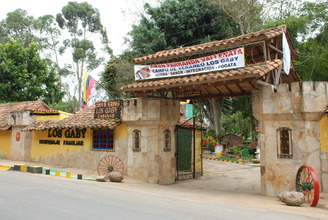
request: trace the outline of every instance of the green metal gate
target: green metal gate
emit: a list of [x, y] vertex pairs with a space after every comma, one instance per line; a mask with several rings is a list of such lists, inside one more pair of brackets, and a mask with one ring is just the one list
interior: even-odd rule
[[177, 179], [188, 179], [193, 177], [192, 166], [192, 130], [190, 129], [178, 128], [176, 132], [177, 139], [177, 153], [176, 157], [177, 171]]
[[[196, 154], [195, 147], [195, 136], [193, 135], [195, 130], [194, 129], [190, 129], [178, 127], [176, 130], [176, 162], [177, 180], [189, 179], [198, 177], [202, 175], [202, 171], [200, 172], [196, 172], [196, 159], [199, 163], [199, 157], [201, 160], [201, 156], [197, 155]], [[195, 157], [192, 155], [196, 155], [197, 156]]]

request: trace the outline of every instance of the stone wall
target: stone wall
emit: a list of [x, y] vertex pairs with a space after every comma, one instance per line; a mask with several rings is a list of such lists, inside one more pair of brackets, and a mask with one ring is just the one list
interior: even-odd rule
[[[315, 171], [320, 181], [321, 190], [327, 192], [328, 190], [328, 169], [323, 164], [327, 164], [328, 152], [323, 152], [320, 148], [320, 137], [319, 122], [327, 108], [328, 102], [328, 82], [304, 82], [302, 83], [292, 83], [291, 85], [283, 84], [278, 85], [276, 89], [272, 86], [266, 86], [254, 91], [252, 99], [254, 117], [259, 121], [259, 144], [261, 152], [261, 192], [266, 195], [273, 196], [282, 191], [291, 190], [295, 190], [295, 181], [298, 168], [302, 165], [307, 165], [312, 167]], [[286, 127], [291, 129], [293, 155], [292, 158], [277, 158], [277, 147], [278, 143], [277, 136], [277, 128]]]
[[12, 125], [12, 130], [11, 135], [12, 133], [11, 142], [11, 152], [9, 158], [15, 160], [21, 160], [26, 161], [30, 159], [31, 146], [32, 136], [30, 132], [22, 132], [21, 130], [26, 126], [34, 122], [35, 118], [31, 115], [29, 111], [25, 111], [21, 112], [11, 112], [9, 115], [8, 121], [8, 125]]
[[[175, 160], [175, 140], [174, 136], [175, 132], [175, 126], [180, 118], [179, 101], [166, 99], [152, 98], [142, 98], [127, 99], [123, 101], [123, 114], [122, 119], [125, 124], [127, 124], [128, 137], [127, 152], [127, 176], [150, 183], [167, 184], [171, 184], [175, 182], [175, 173], [176, 169]], [[171, 134], [171, 151], [164, 151], [164, 131], [169, 130]], [[133, 150], [134, 141], [133, 136], [133, 132], [136, 130], [140, 131], [141, 140], [140, 141], [140, 150], [138, 151]]]
[[15, 160], [29, 161], [30, 159], [32, 136], [30, 132], [23, 132], [20, 130], [24, 128], [24, 126], [13, 126], [12, 129], [11, 144], [11, 148], [10, 159]]

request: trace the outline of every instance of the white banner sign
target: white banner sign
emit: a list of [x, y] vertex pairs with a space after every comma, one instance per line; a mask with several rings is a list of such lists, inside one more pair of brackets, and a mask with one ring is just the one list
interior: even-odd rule
[[170, 77], [202, 73], [230, 69], [240, 68], [245, 66], [244, 55], [244, 47], [239, 48], [217, 54], [212, 55], [195, 59], [177, 62], [171, 63], [160, 64], [146, 65], [135, 65], [134, 68], [135, 76], [135, 80], [153, 79], [157, 78]]
[[290, 70], [291, 60], [291, 54], [288, 42], [284, 32], [283, 30], [282, 39], [283, 55], [284, 72], [288, 75]]

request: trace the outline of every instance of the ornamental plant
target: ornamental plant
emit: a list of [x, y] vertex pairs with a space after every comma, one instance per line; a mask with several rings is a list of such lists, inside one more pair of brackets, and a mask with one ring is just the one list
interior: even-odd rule
[[214, 152], [215, 147], [217, 144], [217, 140], [213, 137], [204, 132], [203, 137], [203, 148], [207, 148], [212, 151]]

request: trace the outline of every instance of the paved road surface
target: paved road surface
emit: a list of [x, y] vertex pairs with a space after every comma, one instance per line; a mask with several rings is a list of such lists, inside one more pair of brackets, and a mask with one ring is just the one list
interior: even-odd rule
[[[289, 207], [273, 198], [259, 195], [259, 168], [217, 161], [204, 160], [204, 176], [195, 180], [182, 181], [169, 186], [161, 186], [137, 181], [126, 177], [123, 183], [101, 183], [93, 181], [80, 180], [37, 174], [24, 173], [15, 171], [0, 171], [0, 219], [92, 219], [127, 219], [131, 218], [136, 219], [327, 219], [328, 213], [328, 203], [326, 199], [320, 200], [317, 208], [313, 208], [306, 205], [299, 207]], [[22, 164], [23, 162], [0, 160], [0, 165]], [[61, 167], [65, 171], [80, 173], [84, 170]], [[85, 171], [84, 175], [95, 175], [89, 171]]]
[[259, 206], [251, 207], [249, 204], [238, 201], [229, 200], [225, 194], [224, 199], [214, 200], [207, 195], [203, 197], [192, 195], [188, 192], [178, 192], [174, 189], [159, 186], [155, 192], [153, 187], [150, 191], [145, 190], [131, 189], [124, 187], [124, 183], [103, 183], [64, 178], [11, 171], [0, 171], [0, 219], [31, 219], [35, 220], [70, 219], [199, 219], [289, 219], [296, 219], [300, 220], [307, 219], [317, 219], [309, 217], [277, 210], [268, 210]]

